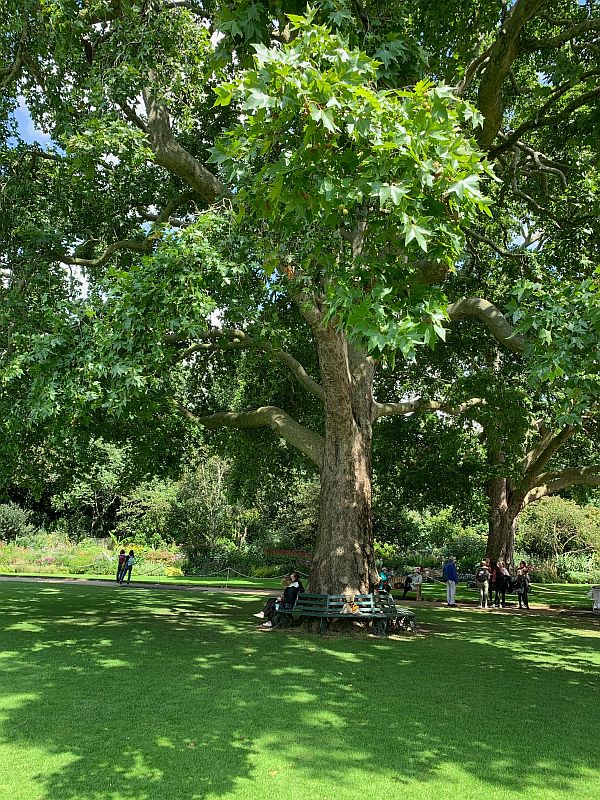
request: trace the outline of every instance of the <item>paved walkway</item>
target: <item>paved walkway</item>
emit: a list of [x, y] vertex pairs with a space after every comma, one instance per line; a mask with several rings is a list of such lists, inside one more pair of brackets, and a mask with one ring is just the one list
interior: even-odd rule
[[[110, 580], [83, 578], [68, 578], [0, 575], [0, 581], [24, 582], [112, 587], [120, 591], [129, 591], [133, 589], [170, 590], [203, 593], [220, 593], [265, 596], [273, 595], [276, 590], [272, 589], [249, 588], [233, 586], [204, 586], [181, 583], [154, 583], [142, 581], [134, 581], [129, 585], [118, 586], [114, 580]], [[505, 608], [492, 608], [484, 611], [478, 607], [477, 602], [471, 603], [458, 603], [455, 610], [460, 611], [471, 611], [479, 613], [512, 614], [523, 614], [532, 615], [536, 614], [581, 616], [600, 619], [600, 612], [579, 608], [558, 608], [539, 603], [530, 604], [530, 611], [524, 611], [515, 606], [509, 606]], [[396, 598], [398, 604], [415, 609], [437, 607], [447, 608], [446, 602], [426, 599], [420, 602], [407, 599], [400, 601]]]
[[128, 585], [117, 585], [115, 580], [80, 578], [73, 578], [26, 576], [19, 576], [1, 575], [0, 581], [26, 582], [77, 585], [86, 585], [110, 587], [125, 591], [133, 589], [172, 590], [180, 591], [230, 593], [264, 596], [272, 595], [276, 590], [272, 589], [250, 588], [230, 586], [202, 586], [194, 584], [172, 583], [156, 583], [134, 580]]

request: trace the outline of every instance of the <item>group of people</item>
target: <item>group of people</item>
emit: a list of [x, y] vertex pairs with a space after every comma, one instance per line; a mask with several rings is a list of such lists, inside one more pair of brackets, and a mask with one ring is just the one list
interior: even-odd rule
[[299, 572], [294, 571], [282, 579], [283, 593], [275, 597], [268, 598], [263, 609], [253, 616], [263, 620], [262, 627], [267, 628], [272, 628], [276, 611], [281, 608], [288, 609], [294, 608], [299, 593], [305, 591]]
[[[504, 608], [506, 604], [506, 593], [515, 590], [517, 595], [519, 608], [524, 609], [529, 609], [528, 597], [530, 586], [530, 575], [531, 567], [524, 561], [520, 561], [515, 578], [514, 579], [504, 561], [484, 558], [476, 569], [475, 580], [476, 587], [479, 591], [479, 604], [480, 608], [500, 607]], [[451, 556], [445, 564], [443, 570], [443, 579], [446, 584], [448, 606], [456, 606], [455, 596], [458, 573], [455, 561]]]
[[[504, 561], [486, 558], [482, 560], [476, 569], [475, 584], [479, 592], [479, 604], [481, 608], [506, 607], [506, 596], [508, 592], [516, 591], [519, 608], [529, 609], [528, 597], [530, 588], [530, 573], [532, 568], [524, 561], [520, 562], [514, 578]], [[379, 591], [388, 591], [401, 585], [403, 590], [402, 599], [406, 598], [408, 592], [414, 591], [417, 601], [421, 601], [421, 593], [424, 577], [424, 569], [418, 565], [412, 574], [404, 577], [402, 585], [395, 580], [391, 571], [382, 566], [379, 571]], [[456, 588], [459, 578], [456, 560], [451, 556], [444, 564], [442, 578], [446, 585], [447, 604], [451, 607], [456, 607]]]
[[130, 549], [129, 554], [126, 554], [125, 550], [121, 549], [119, 554], [116, 579], [117, 583], [122, 585], [125, 581], [125, 577], [127, 577], [127, 584], [130, 584], [132, 570], [135, 560], [134, 551]]

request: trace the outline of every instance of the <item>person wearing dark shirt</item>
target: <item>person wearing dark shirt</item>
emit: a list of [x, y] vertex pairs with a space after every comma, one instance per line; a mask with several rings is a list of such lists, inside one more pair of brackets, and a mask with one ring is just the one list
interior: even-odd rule
[[304, 587], [302, 583], [298, 572], [292, 572], [283, 579], [284, 592], [276, 598], [269, 598], [266, 603], [264, 609], [260, 612], [254, 614], [257, 618], [265, 620], [263, 627], [268, 628], [272, 627], [275, 614], [278, 607], [282, 607], [286, 609], [292, 609], [296, 603], [297, 597], [300, 592], [304, 592]]
[[443, 579], [446, 583], [447, 591], [447, 602], [448, 606], [453, 607], [456, 605], [455, 601], [456, 585], [458, 581], [458, 574], [454, 558], [450, 557], [443, 567]]

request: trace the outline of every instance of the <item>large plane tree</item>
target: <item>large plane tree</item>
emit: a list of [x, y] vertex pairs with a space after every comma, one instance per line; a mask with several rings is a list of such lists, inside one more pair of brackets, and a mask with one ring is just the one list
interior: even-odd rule
[[[95, 407], [135, 415], [137, 406], [176, 408], [204, 428], [270, 428], [314, 464], [321, 477], [320, 520], [310, 583], [315, 591], [369, 591], [376, 581], [371, 528], [371, 445], [374, 423], [384, 416], [424, 409], [449, 409], [444, 398], [376, 398], [377, 367], [444, 338], [450, 321], [473, 318], [511, 352], [538, 355], [536, 326], [523, 339], [493, 302], [506, 303], [508, 283], [535, 276], [535, 247], [549, 254], [566, 227], [555, 206], [564, 203], [579, 246], [590, 253], [594, 236], [593, 133], [598, 84], [598, 3], [501, 2], [322, 3], [306, 11], [293, 4], [172, 2], [10, 0], [2, 25], [0, 78], [5, 115], [24, 97], [32, 116], [57, 144], [49, 151], [14, 141], [3, 159], [3, 201], [13, 223], [5, 235], [18, 259], [5, 256], [4, 292], [17, 292], [24, 254], [72, 271], [82, 288], [58, 308], [44, 293], [49, 327], [3, 331], [2, 364], [6, 387], [26, 392], [35, 416], [48, 419], [68, 407], [76, 417]], [[251, 351], [288, 371], [315, 402], [301, 420], [266, 397], [257, 408], [239, 408], [239, 397], [210, 394], [211, 379], [221, 368], [218, 357]], [[486, 297], [462, 295], [463, 287], [483, 285], [468, 248], [491, 247], [496, 256], [497, 291]], [[19, 225], [17, 186], [22, 174], [34, 175], [42, 216]], [[587, 339], [582, 360], [576, 356], [564, 383], [572, 394], [590, 359]], [[579, 282], [592, 274], [589, 260], [565, 277]], [[541, 279], [554, 279], [561, 269], [547, 258]], [[558, 377], [531, 370], [536, 381]], [[519, 247], [525, 255], [515, 271], [514, 256]], [[567, 133], [579, 146], [564, 147]]]

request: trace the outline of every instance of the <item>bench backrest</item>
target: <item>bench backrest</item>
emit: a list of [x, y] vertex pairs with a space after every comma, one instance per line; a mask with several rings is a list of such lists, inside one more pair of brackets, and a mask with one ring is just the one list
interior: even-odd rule
[[347, 602], [354, 602], [358, 607], [360, 612], [372, 612], [380, 611], [395, 612], [395, 605], [393, 599], [390, 595], [383, 594], [377, 595], [371, 594], [355, 595], [353, 599], [348, 595], [336, 595], [314, 594], [305, 592], [299, 594], [294, 608], [294, 613], [309, 612], [323, 614], [341, 614], [344, 606]]

